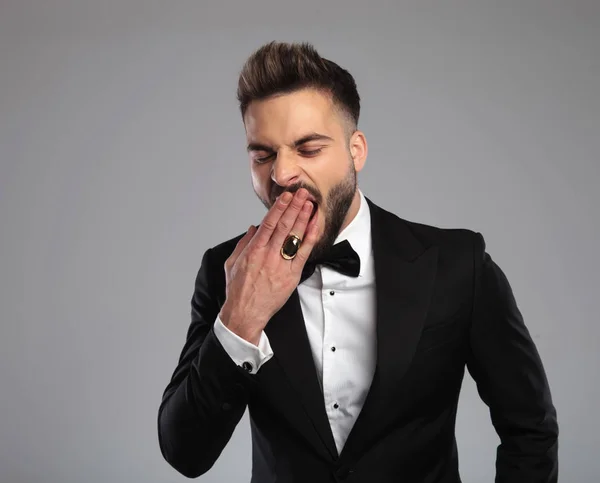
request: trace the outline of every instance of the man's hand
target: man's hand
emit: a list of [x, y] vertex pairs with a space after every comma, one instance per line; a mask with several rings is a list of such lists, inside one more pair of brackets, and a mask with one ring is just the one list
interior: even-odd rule
[[[316, 242], [318, 230], [317, 221], [318, 211], [311, 220], [312, 202], [307, 201], [308, 191], [301, 189], [294, 194], [287, 192], [282, 193], [268, 212], [259, 228], [252, 226], [240, 240], [229, 258], [225, 261], [226, 287], [226, 299], [219, 316], [224, 325], [244, 339], [257, 345], [262, 331], [270, 319], [286, 302], [299, 282], [303, 268]], [[298, 236], [303, 240], [294, 259], [286, 260], [281, 255], [280, 250], [290, 232]]]

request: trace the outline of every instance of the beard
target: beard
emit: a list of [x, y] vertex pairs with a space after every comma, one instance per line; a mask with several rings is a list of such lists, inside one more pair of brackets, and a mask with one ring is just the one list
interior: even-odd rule
[[323, 233], [314, 246], [309, 256], [308, 262], [324, 257], [324, 255], [334, 243], [340, 231], [353, 200], [357, 187], [357, 177], [353, 162], [350, 158], [348, 170], [345, 177], [338, 183], [332, 187], [325, 201], [321, 192], [312, 186], [302, 183], [296, 183], [283, 188], [278, 185], [274, 184], [271, 195], [270, 200], [265, 200], [259, 197], [264, 206], [268, 209], [270, 209], [279, 195], [286, 191], [294, 193], [301, 188], [305, 188], [314, 199], [313, 213], [311, 215], [311, 220], [316, 212], [318, 207], [322, 207], [322, 211], [324, 216], [324, 228]]

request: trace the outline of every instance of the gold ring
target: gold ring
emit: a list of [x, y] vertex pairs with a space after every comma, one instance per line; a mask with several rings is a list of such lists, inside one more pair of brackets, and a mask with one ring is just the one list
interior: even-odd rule
[[280, 251], [281, 255], [284, 259], [289, 260], [293, 259], [296, 255], [299, 248], [302, 242], [302, 239], [296, 235], [291, 232], [286, 238], [282, 246]]

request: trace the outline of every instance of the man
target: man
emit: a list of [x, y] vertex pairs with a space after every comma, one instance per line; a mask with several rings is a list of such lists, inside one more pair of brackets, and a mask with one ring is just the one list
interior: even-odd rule
[[205, 252], [196, 278], [189, 331], [177, 366], [163, 396], [158, 415], [159, 442], [163, 456], [176, 470], [189, 477], [201, 476], [214, 465], [248, 405], [252, 432], [252, 483], [362, 482], [460, 483], [455, 435], [456, 409], [465, 366], [473, 377], [501, 440], [497, 455], [497, 482], [557, 482], [557, 419], [541, 360], [522, 318], [505, 275], [488, 254], [482, 234], [464, 229], [444, 229], [404, 220], [377, 206], [358, 189], [356, 175], [363, 167], [368, 153], [365, 135], [357, 129], [360, 102], [353, 76], [336, 64], [321, 57], [309, 44], [270, 43], [257, 50], [247, 61], [239, 77], [238, 95], [247, 138], [253, 189], [269, 211], [260, 225]]

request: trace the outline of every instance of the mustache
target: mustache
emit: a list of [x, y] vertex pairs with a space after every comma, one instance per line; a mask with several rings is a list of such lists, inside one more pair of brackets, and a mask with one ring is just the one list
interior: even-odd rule
[[282, 187], [278, 185], [275, 185], [271, 192], [271, 204], [275, 203], [278, 196], [287, 191], [293, 193], [297, 192], [300, 188], [304, 188], [308, 191], [309, 195], [309, 200], [313, 201], [319, 205], [322, 203], [322, 197], [320, 192], [315, 188], [309, 185], [302, 183], [295, 183], [297, 184], [289, 185], [286, 187]]

